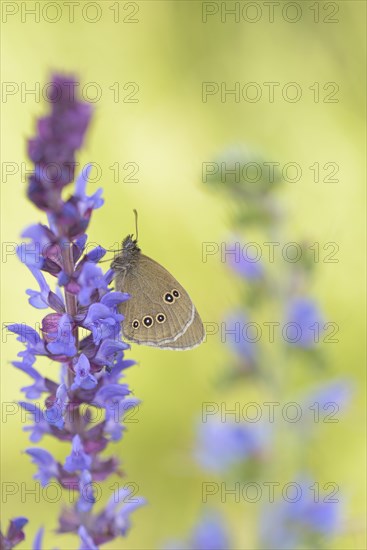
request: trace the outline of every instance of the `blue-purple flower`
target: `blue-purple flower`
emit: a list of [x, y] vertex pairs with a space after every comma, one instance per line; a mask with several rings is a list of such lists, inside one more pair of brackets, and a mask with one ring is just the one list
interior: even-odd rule
[[38, 472], [33, 478], [38, 479], [43, 487], [47, 485], [52, 478], [57, 478], [59, 473], [59, 469], [57, 463], [51, 454], [47, 451], [43, 449], [39, 448], [31, 448], [26, 451], [28, 455], [32, 456], [32, 462], [38, 466]]
[[71, 454], [67, 457], [65, 462], [64, 469], [69, 472], [73, 472], [77, 470], [88, 470], [90, 467], [92, 462], [92, 458], [85, 452], [79, 435], [75, 435], [72, 441], [72, 449]]
[[206, 510], [193, 529], [191, 534], [188, 538], [187, 542], [175, 541], [170, 541], [164, 545], [164, 550], [229, 550], [231, 546], [229, 530], [224, 521], [221, 515], [213, 510]]
[[323, 332], [324, 328], [324, 320], [320, 310], [315, 300], [304, 297], [296, 297], [289, 302], [286, 318], [286, 324], [283, 330], [283, 335], [287, 343], [301, 348], [308, 349], [314, 348], [320, 340], [320, 336]]
[[215, 472], [226, 472], [233, 467], [245, 462], [250, 459], [261, 460], [266, 455], [270, 436], [269, 431], [269, 426], [263, 422], [257, 422], [251, 423], [243, 421], [239, 422], [228, 419], [222, 422], [220, 418], [212, 416], [205, 422], [199, 424], [198, 428], [195, 455], [196, 460], [203, 469]]
[[96, 378], [90, 372], [90, 363], [86, 356], [82, 353], [79, 357], [74, 367], [75, 376], [74, 381], [70, 389], [74, 390], [78, 388], [87, 389], [91, 389], [95, 387], [98, 383]]
[[253, 248], [252, 243], [244, 243], [237, 241], [226, 244], [226, 263], [240, 276], [249, 281], [258, 281], [262, 279], [264, 275], [264, 267], [260, 257], [259, 256], [256, 247], [254, 253], [252, 249]]
[[[232, 349], [239, 359], [241, 363], [251, 366], [255, 365], [257, 361], [259, 352], [258, 345], [259, 335], [257, 331], [256, 324], [251, 323], [242, 311], [234, 311], [226, 317], [222, 324], [222, 342], [224, 342]], [[254, 332], [254, 326], [256, 330]]]
[[0, 541], [2, 550], [10, 550], [13, 548], [25, 539], [25, 535], [23, 531], [24, 526], [28, 523], [28, 519], [24, 517], [17, 517], [10, 521], [6, 534], [3, 534], [0, 530]]

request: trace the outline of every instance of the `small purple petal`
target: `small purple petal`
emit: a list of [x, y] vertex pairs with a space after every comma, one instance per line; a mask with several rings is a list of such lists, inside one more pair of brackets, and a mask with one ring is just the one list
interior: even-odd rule
[[77, 508], [79, 512], [89, 512], [92, 508], [96, 500], [95, 499], [93, 486], [92, 481], [92, 476], [88, 470], [83, 470], [81, 474], [79, 483], [80, 497], [77, 503]]
[[131, 296], [130, 294], [116, 291], [112, 291], [104, 295], [101, 299], [101, 303], [108, 307], [108, 308], [115, 307], [120, 303], [121, 303], [129, 299]]
[[110, 384], [105, 386], [104, 386], [96, 393], [95, 398], [96, 403], [103, 407], [113, 404], [119, 401], [131, 393], [127, 384]]
[[17, 368], [21, 370], [30, 376], [35, 380], [34, 384], [20, 388], [22, 392], [23, 391], [28, 399], [35, 399], [39, 398], [42, 393], [47, 391], [47, 389], [44, 382], [44, 378], [31, 366], [33, 362], [25, 361], [21, 362], [15, 361], [11, 363]]
[[44, 532], [44, 528], [42, 526], [36, 533], [33, 542], [32, 550], [42, 550], [42, 545]]
[[64, 419], [63, 417], [68, 399], [68, 393], [66, 385], [63, 382], [58, 388], [56, 392], [56, 398], [54, 404], [50, 407], [44, 411], [44, 416], [48, 423], [56, 427], [61, 430], [64, 426]]
[[81, 525], [78, 530], [78, 534], [81, 540], [81, 544], [79, 548], [79, 550], [98, 550], [98, 548], [94, 543], [93, 539], [92, 538], [88, 533], [84, 525]]
[[7, 328], [9, 331], [13, 332], [19, 336], [18, 340], [24, 343], [28, 343], [33, 346], [37, 346], [41, 341], [39, 334], [31, 327], [27, 325], [22, 323], [23, 324], [16, 324], [8, 325]]
[[44, 259], [41, 254], [41, 249], [38, 243], [21, 243], [17, 248], [17, 255], [20, 261], [26, 265], [30, 268], [41, 269], [44, 263]]
[[94, 263], [98, 263], [106, 253], [106, 249], [100, 246], [98, 246], [86, 254], [86, 260]]

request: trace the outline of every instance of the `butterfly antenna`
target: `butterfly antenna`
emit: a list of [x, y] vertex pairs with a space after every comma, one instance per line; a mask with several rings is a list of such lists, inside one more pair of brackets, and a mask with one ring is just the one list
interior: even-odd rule
[[136, 208], [135, 210], [134, 208], [133, 213], [134, 211], [135, 221], [136, 237], [137, 242], [138, 240], [138, 214]]

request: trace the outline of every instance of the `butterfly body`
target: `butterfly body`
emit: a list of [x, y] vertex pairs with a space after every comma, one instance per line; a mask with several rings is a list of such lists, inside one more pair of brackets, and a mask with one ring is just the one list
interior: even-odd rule
[[130, 235], [123, 240], [121, 254], [115, 257], [110, 267], [115, 271], [115, 285], [117, 290], [129, 293], [131, 298], [120, 305], [120, 311], [124, 316], [122, 331], [125, 338], [135, 343], [167, 349], [176, 350], [187, 350], [196, 347], [203, 341], [205, 334], [204, 328], [199, 315], [187, 292], [169, 272], [157, 262], [141, 253], [136, 240]]

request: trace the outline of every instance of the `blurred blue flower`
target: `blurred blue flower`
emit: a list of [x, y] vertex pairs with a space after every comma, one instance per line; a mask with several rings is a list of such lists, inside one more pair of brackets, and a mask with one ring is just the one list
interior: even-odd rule
[[212, 510], [207, 510], [199, 520], [189, 537], [188, 542], [174, 541], [170, 541], [164, 545], [164, 550], [228, 550], [231, 548], [229, 532], [220, 514]]
[[190, 541], [190, 545], [193, 550], [226, 550], [230, 548], [229, 535], [228, 531], [225, 526], [223, 520], [219, 514], [212, 512], [207, 512], [202, 519], [198, 523], [194, 529]]
[[330, 537], [336, 533], [340, 524], [340, 504], [337, 498], [334, 502], [316, 494], [313, 489], [315, 484], [313, 480], [302, 477], [297, 483], [297, 494], [292, 498], [293, 502], [289, 499], [278, 502], [269, 503], [264, 507], [260, 516], [260, 543], [262, 549], [293, 550], [300, 548], [305, 548], [314, 537]]
[[289, 304], [286, 319], [287, 326], [285, 332], [283, 329], [283, 335], [288, 344], [298, 346], [302, 348], [309, 349], [315, 347], [319, 340], [320, 335], [323, 330], [324, 320], [316, 301], [308, 298], [298, 297], [292, 300]]
[[[303, 400], [304, 404], [304, 409], [312, 407], [317, 403], [320, 414], [325, 415], [329, 413], [335, 414], [345, 408], [350, 401], [353, 393], [353, 385], [351, 380], [346, 378], [345, 379], [339, 378], [340, 379], [330, 380], [322, 384], [317, 386], [307, 393]], [[333, 411], [332, 406], [335, 406], [337, 410]], [[322, 414], [321, 411], [325, 411]]]
[[222, 422], [220, 418], [210, 417], [206, 422], [199, 423], [195, 453], [196, 459], [202, 468], [216, 472], [225, 472], [234, 466], [242, 463], [251, 458], [261, 458], [267, 449], [270, 435], [269, 426], [261, 422], [248, 423], [244, 421], [237, 423], [233, 421]]
[[250, 281], [254, 281], [262, 279], [264, 275], [264, 266], [260, 259], [250, 253], [245, 244], [237, 241], [226, 244], [227, 256], [228, 254], [227, 264], [240, 276]]
[[225, 342], [234, 352], [240, 359], [249, 364], [256, 364], [258, 353], [258, 334], [253, 333], [252, 325], [242, 311], [234, 311], [226, 317], [222, 325], [223, 328], [222, 333], [222, 342]]

